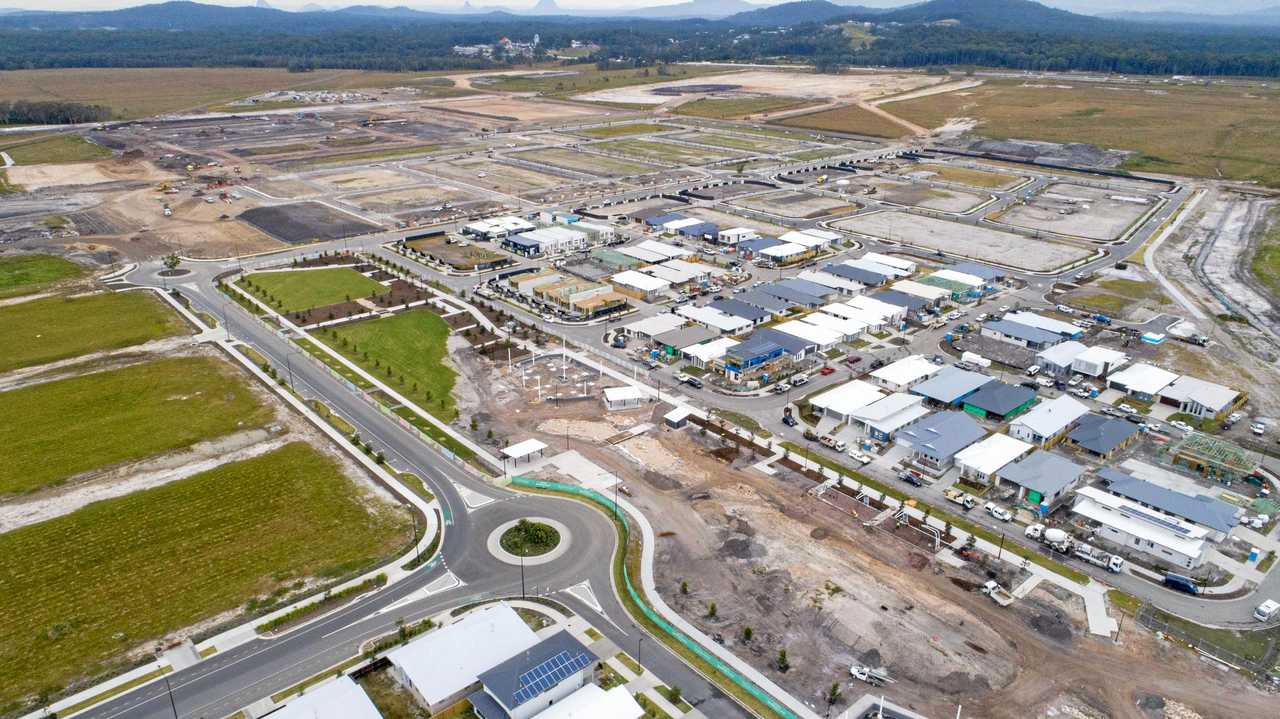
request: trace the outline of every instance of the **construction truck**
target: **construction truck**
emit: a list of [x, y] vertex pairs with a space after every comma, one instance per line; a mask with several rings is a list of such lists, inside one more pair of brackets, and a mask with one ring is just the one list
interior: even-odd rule
[[850, 667], [850, 672], [853, 677], [874, 687], [879, 687], [894, 682], [887, 673], [879, 669], [861, 665], [854, 665]]
[[1056, 551], [1066, 554], [1070, 553], [1074, 543], [1069, 534], [1062, 530], [1054, 528], [1047, 528], [1042, 524], [1033, 524], [1026, 529], [1024, 534], [1028, 538], [1039, 541], [1049, 546]]
[[815, 184], [821, 185], [826, 183], [828, 179], [828, 175], [824, 174], [816, 177], [815, 180]]
[[1014, 602], [1014, 598], [1012, 594], [1001, 586], [998, 582], [991, 580], [985, 583], [982, 588], [982, 592], [988, 596], [998, 605], [1005, 608]]
[[1081, 542], [1073, 550], [1073, 555], [1089, 563], [1103, 568], [1113, 573], [1120, 573], [1124, 565], [1124, 559], [1120, 556], [1111, 554]]
[[948, 488], [943, 491], [944, 496], [947, 500], [959, 505], [967, 512], [977, 506], [979, 501], [975, 496], [954, 488]]

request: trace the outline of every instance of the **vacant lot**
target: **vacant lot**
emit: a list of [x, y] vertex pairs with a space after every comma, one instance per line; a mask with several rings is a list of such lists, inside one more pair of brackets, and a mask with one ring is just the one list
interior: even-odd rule
[[264, 272], [249, 274], [238, 284], [280, 312], [290, 312], [310, 309], [366, 297], [387, 292], [386, 286], [350, 268], [342, 267], [299, 271]]
[[1111, 148], [1135, 150], [1138, 154], [1124, 165], [1128, 169], [1169, 173], [1256, 181], [1280, 187], [1280, 146], [1273, 140], [1280, 132], [1280, 93], [1272, 89], [1189, 86], [1173, 86], [1157, 89], [1141, 86], [1114, 86], [1089, 83], [1073, 84], [1055, 81], [1052, 85], [1025, 84], [1015, 81], [986, 82], [979, 88], [886, 104], [884, 108], [911, 121], [934, 128], [956, 117], [977, 119], [976, 134], [999, 139], [1015, 138], [1062, 142], [1083, 142]]
[[229, 464], [167, 485], [92, 504], [70, 514], [0, 535], [0, 646], [0, 708], [46, 689], [60, 688], [81, 678], [95, 677], [124, 663], [122, 654], [201, 621], [242, 607], [250, 598], [261, 597], [307, 577], [344, 575], [370, 566], [408, 541], [408, 520], [390, 506], [356, 490], [335, 461], [304, 444], [295, 443], [256, 458]]
[[239, 218], [277, 239], [290, 244], [298, 244], [316, 240], [331, 240], [365, 234], [379, 230], [378, 226], [361, 220], [352, 215], [334, 209], [318, 202], [304, 202], [291, 204], [253, 208], [242, 213]]
[[615, 88], [663, 82], [725, 72], [726, 68], [667, 65], [655, 70], [648, 68], [600, 71], [589, 65], [575, 67], [571, 70], [544, 74], [536, 73], [491, 76], [472, 83], [477, 88], [514, 92], [535, 92], [546, 95], [564, 97], [605, 88]]
[[427, 310], [417, 309], [381, 319], [363, 321], [337, 328], [334, 333], [325, 333], [323, 338], [327, 343], [419, 405], [423, 409], [444, 421], [452, 421], [458, 414], [451, 394], [456, 374], [445, 362], [449, 327], [439, 316]]
[[903, 174], [976, 187], [976, 188], [991, 189], [1009, 187], [1023, 179], [1013, 175], [986, 171], [945, 164], [928, 163], [913, 166], [907, 169]]
[[738, 119], [761, 113], [777, 112], [785, 110], [796, 109], [813, 103], [813, 101], [799, 98], [772, 96], [721, 99], [711, 98], [703, 98], [681, 105], [673, 111], [677, 114], [714, 119]]
[[0, 416], [23, 418], [21, 422], [0, 423], [0, 446], [6, 446], [7, 460], [0, 464], [0, 495], [28, 492], [57, 483], [84, 472], [185, 447], [204, 440], [263, 425], [272, 415], [226, 363], [205, 356], [162, 360], [40, 384], [0, 393]]
[[[592, 153], [560, 148], [547, 148], [513, 153], [511, 157], [599, 177], [617, 177], [646, 174], [664, 169], [654, 165], [640, 163]], [[627, 140], [621, 140], [607, 143], [600, 143], [602, 149], [619, 142], [635, 142]]]
[[858, 208], [857, 204], [840, 198], [794, 191], [782, 191], [735, 200], [731, 204], [741, 207], [768, 213], [783, 217], [809, 219], [852, 212]]
[[741, 153], [726, 152], [662, 142], [636, 139], [623, 139], [593, 145], [593, 149], [630, 156], [642, 160], [656, 161], [671, 164], [700, 164], [729, 158]]
[[11, 146], [6, 151], [17, 165], [30, 165], [48, 163], [68, 163], [98, 160], [111, 157], [112, 153], [109, 149], [89, 142], [79, 135], [73, 134], [61, 134], [21, 144]]
[[662, 125], [650, 123], [631, 123], [633, 124], [613, 125], [591, 128], [578, 131], [578, 134], [598, 139], [602, 139], [632, 135], [645, 134], [667, 131], [673, 129]]
[[751, 136], [747, 137], [707, 132], [699, 132], [683, 136], [679, 139], [691, 142], [734, 150], [739, 150], [754, 153], [780, 153], [800, 149], [802, 145], [782, 139], [768, 138], [760, 136]]
[[0, 298], [17, 296], [36, 292], [58, 282], [78, 277], [84, 274], [85, 270], [78, 265], [63, 258], [46, 255], [20, 255], [14, 256], [0, 257]]
[[29, 301], [0, 308], [0, 367], [0, 372], [61, 360], [92, 352], [117, 349], [184, 333], [187, 329], [178, 316], [148, 292], [105, 293], [73, 298], [54, 297]]
[[842, 107], [790, 117], [781, 120], [777, 123], [786, 126], [887, 138], [897, 138], [911, 133], [905, 127], [856, 105], [850, 105]]

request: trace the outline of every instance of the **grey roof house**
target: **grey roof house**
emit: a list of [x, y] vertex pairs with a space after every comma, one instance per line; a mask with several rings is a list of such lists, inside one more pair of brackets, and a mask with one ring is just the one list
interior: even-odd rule
[[931, 378], [909, 390], [913, 394], [921, 396], [927, 400], [942, 405], [958, 405], [967, 397], [971, 395], [984, 385], [993, 381], [992, 377], [979, 373], [948, 366]]
[[587, 681], [598, 658], [567, 632], [561, 631], [479, 675], [482, 690], [469, 696], [476, 713], [484, 719], [528, 719], [582, 687]]
[[1078, 485], [1085, 468], [1049, 451], [1037, 450], [1021, 461], [1007, 465], [997, 472], [998, 479], [1010, 482], [1018, 487], [1017, 500], [1025, 500], [1038, 506], [1052, 506]]
[[1076, 447], [1102, 458], [1110, 458], [1114, 452], [1124, 447], [1139, 434], [1139, 428], [1131, 422], [1097, 414], [1090, 413], [1077, 420], [1077, 426], [1066, 436], [1066, 441]]
[[1221, 500], [1204, 495], [1191, 495], [1178, 492], [1113, 469], [1108, 468], [1097, 471], [1104, 489], [1112, 494], [1124, 497], [1154, 510], [1180, 518], [1188, 522], [1208, 528], [1218, 535], [1215, 539], [1223, 539], [1238, 523], [1238, 508]]
[[913, 451], [912, 459], [915, 464], [935, 475], [943, 473], [953, 465], [955, 455], [985, 436], [986, 432], [971, 416], [959, 411], [945, 411], [934, 414], [898, 432], [898, 441], [911, 447]]
[[1003, 382], [993, 381], [984, 384], [975, 392], [964, 400], [964, 411], [977, 416], [1002, 420], [1010, 418], [1024, 412], [1034, 404], [1038, 396], [1035, 390], [1018, 385], [1011, 385]]

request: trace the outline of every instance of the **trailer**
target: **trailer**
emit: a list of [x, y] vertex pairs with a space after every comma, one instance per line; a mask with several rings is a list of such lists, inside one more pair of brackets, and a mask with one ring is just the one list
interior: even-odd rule
[[1002, 607], [1010, 606], [1014, 601], [1013, 595], [994, 580], [990, 580], [985, 583], [982, 588], [982, 592], [988, 596], [998, 605]]

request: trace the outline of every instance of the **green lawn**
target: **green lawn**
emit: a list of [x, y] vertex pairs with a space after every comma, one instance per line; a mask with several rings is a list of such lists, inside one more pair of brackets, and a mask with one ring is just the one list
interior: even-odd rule
[[59, 281], [81, 276], [85, 271], [82, 267], [63, 258], [47, 255], [18, 255], [15, 256], [0, 257], [0, 298], [9, 297], [33, 293]]
[[12, 146], [6, 151], [17, 165], [27, 165], [49, 163], [68, 163], [98, 160], [112, 157], [112, 153], [109, 149], [89, 142], [79, 135], [73, 134], [60, 134], [18, 145]]
[[622, 125], [613, 125], [580, 130], [577, 134], [599, 139], [618, 137], [630, 135], [655, 133], [672, 129], [659, 124], [647, 123], [633, 123]]
[[196, 442], [264, 424], [273, 416], [271, 410], [260, 402], [230, 366], [220, 360], [204, 357], [166, 359], [0, 392], [0, 417], [22, 417], [22, 422], [0, 422], [0, 446], [6, 446], [6, 460], [0, 463], [0, 495], [33, 491], [90, 470], [190, 446]]
[[683, 164], [702, 164], [731, 157], [735, 153], [718, 151], [708, 148], [697, 148], [658, 141], [638, 139], [619, 139], [590, 146], [600, 151], [617, 153], [643, 160]]
[[439, 316], [427, 310], [418, 309], [403, 312], [387, 318], [363, 321], [336, 328], [336, 336], [326, 332], [321, 339], [442, 421], [451, 422], [458, 414], [451, 393], [455, 380], [455, 372], [444, 363], [449, 327]]
[[677, 114], [714, 119], [737, 119], [760, 113], [773, 112], [798, 108], [813, 104], [815, 101], [799, 98], [776, 96], [765, 96], [730, 99], [703, 98], [681, 105], [673, 111]]
[[1273, 209], [1269, 214], [1268, 219], [1269, 224], [1265, 234], [1258, 243], [1256, 251], [1251, 261], [1251, 269], [1256, 278], [1274, 295], [1280, 296], [1280, 210]]
[[302, 443], [294, 443], [259, 457], [230, 464], [164, 486], [98, 502], [62, 517], [0, 534], [0, 670], [0, 711], [8, 712], [16, 701], [47, 689], [56, 690], [81, 677], [94, 677], [129, 664], [124, 652], [151, 645], [161, 636], [230, 610], [309, 576], [337, 577], [367, 568], [409, 542], [410, 526], [404, 514], [359, 493], [332, 459]]
[[238, 285], [281, 312], [300, 311], [384, 293], [387, 287], [349, 268], [342, 267], [301, 271], [264, 272], [247, 275]]
[[0, 372], [61, 360], [92, 352], [117, 349], [188, 332], [187, 327], [176, 314], [148, 292], [103, 293], [74, 298], [53, 297], [0, 307], [0, 361]]
[[22, 188], [9, 180], [5, 171], [0, 168], [0, 195], [11, 194], [15, 194], [21, 192]]

